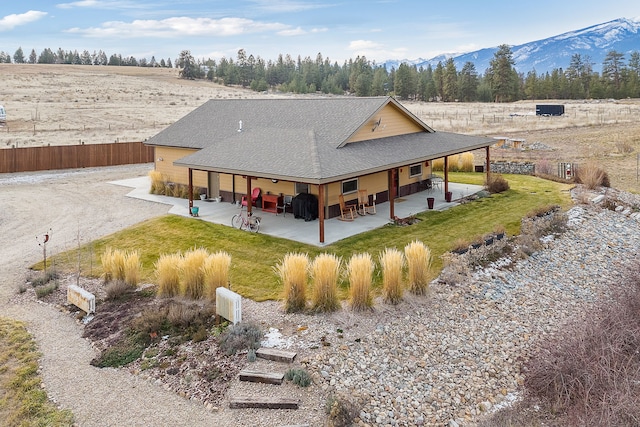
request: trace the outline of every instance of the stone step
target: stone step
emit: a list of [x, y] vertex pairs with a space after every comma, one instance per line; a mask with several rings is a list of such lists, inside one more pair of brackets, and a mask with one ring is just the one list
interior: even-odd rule
[[299, 409], [299, 399], [287, 398], [274, 398], [236, 397], [230, 399], [229, 406], [230, 409], [254, 408], [265, 409]]
[[273, 348], [259, 348], [256, 352], [256, 356], [264, 359], [281, 362], [289, 363], [293, 362], [297, 354], [298, 353], [281, 350]]
[[256, 382], [279, 385], [282, 384], [284, 377], [284, 373], [274, 373], [262, 372], [247, 370], [242, 370], [239, 375], [240, 382], [241, 381]]

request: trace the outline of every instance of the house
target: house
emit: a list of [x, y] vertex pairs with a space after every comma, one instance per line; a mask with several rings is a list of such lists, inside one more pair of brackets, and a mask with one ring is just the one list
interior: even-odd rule
[[[393, 199], [425, 189], [431, 173], [431, 160], [482, 148], [486, 149], [488, 174], [489, 148], [495, 141], [488, 138], [434, 131], [392, 97], [340, 97], [336, 98], [306, 98], [210, 100], [150, 139], [145, 143], [155, 147], [155, 168], [170, 181], [206, 188], [210, 198], [221, 196], [224, 201], [235, 202], [258, 186], [263, 194], [282, 195], [312, 194], [317, 196], [320, 242], [324, 242], [324, 219], [340, 215], [339, 198], [341, 193], [347, 201], [356, 200], [358, 189], [366, 189], [371, 201], [390, 202], [390, 214], [393, 218]], [[445, 166], [444, 186], [447, 192], [448, 179]]]

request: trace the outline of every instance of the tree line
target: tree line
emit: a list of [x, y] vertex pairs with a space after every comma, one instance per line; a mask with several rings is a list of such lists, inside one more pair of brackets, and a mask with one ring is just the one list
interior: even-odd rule
[[[508, 45], [500, 45], [487, 69], [480, 74], [472, 62], [466, 62], [459, 71], [452, 57], [439, 63], [435, 67], [404, 64], [390, 70], [361, 56], [346, 61], [341, 65], [318, 53], [316, 58], [307, 57], [303, 58], [280, 54], [276, 60], [268, 60], [249, 54], [243, 49], [238, 50], [236, 58], [206, 59], [195, 60], [189, 50], [183, 50], [175, 61], [180, 77], [187, 79], [207, 79], [224, 85], [245, 87], [257, 91], [275, 90], [298, 93], [352, 94], [358, 96], [371, 96], [390, 95], [407, 100], [455, 102], [511, 102], [516, 100], [635, 98], [640, 97], [640, 54], [636, 51], [630, 53], [627, 61], [623, 53], [612, 50], [607, 53], [599, 72], [593, 69], [593, 63], [588, 55], [573, 54], [567, 69], [559, 68], [539, 74], [534, 70], [524, 73], [516, 72], [512, 51]], [[45, 49], [38, 55], [33, 49], [27, 59], [20, 47], [13, 56], [14, 63], [53, 63], [66, 64], [173, 67], [171, 60], [139, 59], [114, 54], [109, 57], [102, 51], [84, 52]], [[0, 51], [0, 62], [12, 62], [9, 54]]]

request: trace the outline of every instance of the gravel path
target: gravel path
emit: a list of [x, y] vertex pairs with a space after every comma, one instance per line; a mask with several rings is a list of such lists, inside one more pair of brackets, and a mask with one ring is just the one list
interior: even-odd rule
[[[346, 309], [324, 317], [281, 313], [276, 302], [258, 304], [243, 300], [243, 318], [260, 321], [263, 326], [277, 328], [283, 336], [269, 344], [298, 351], [300, 361], [314, 377], [314, 384], [306, 390], [287, 385], [280, 389], [234, 382], [228, 395], [275, 393], [300, 397], [303, 407], [297, 411], [228, 410], [223, 406], [217, 411], [168, 391], [151, 379], [122, 370], [93, 368], [88, 362], [96, 355], [87, 341], [81, 338], [81, 327], [69, 316], [43, 303], [13, 304], [6, 302], [25, 277], [27, 267], [43, 255], [34, 238], [53, 228], [53, 236], [48, 249], [52, 254], [76, 246], [78, 236], [85, 242], [166, 212], [168, 207], [123, 197], [128, 190], [106, 182], [146, 174], [150, 166], [143, 165], [58, 173], [0, 177], [0, 256], [3, 261], [3, 273], [0, 279], [0, 314], [26, 321], [42, 352], [41, 373], [49, 396], [61, 406], [73, 410], [79, 426], [243, 425], [270, 426], [297, 424], [322, 425], [322, 409], [328, 393], [333, 389], [361, 399], [361, 423], [374, 426], [471, 425], [490, 407], [510, 399], [522, 381], [519, 366], [536, 339], [559, 328], [563, 321], [604, 295], [638, 253], [640, 245], [640, 223], [627, 213], [577, 206], [570, 211], [570, 231], [545, 243], [545, 249], [526, 259], [479, 272], [464, 283], [455, 286], [433, 283], [429, 296], [408, 298], [397, 307], [378, 303], [374, 312], [359, 315]], [[640, 206], [636, 196], [625, 195], [627, 204]]]

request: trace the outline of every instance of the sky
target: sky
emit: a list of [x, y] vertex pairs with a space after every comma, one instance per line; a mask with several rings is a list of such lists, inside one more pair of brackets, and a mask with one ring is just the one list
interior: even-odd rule
[[27, 58], [33, 48], [38, 55], [44, 48], [94, 52], [102, 49], [107, 55], [120, 54], [124, 57], [167, 59], [175, 60], [183, 50], [189, 50], [194, 57], [204, 59], [237, 58], [237, 50], [244, 49], [246, 54], [275, 61], [279, 54], [315, 58], [318, 54], [340, 64], [361, 55], [372, 61], [429, 59], [441, 54], [463, 53], [505, 44], [514, 46], [621, 18], [640, 19], [640, 3], [636, 0], [552, 0], [499, 1], [495, 0], [320, 0], [170, 0], [147, 0], [13, 1], [4, 0], [0, 9], [0, 50], [13, 55], [20, 46]]

